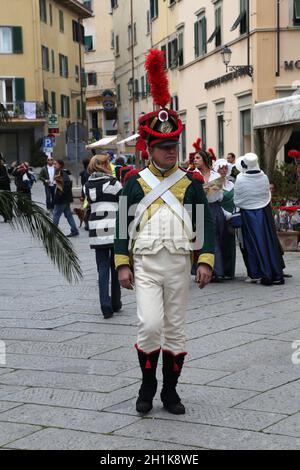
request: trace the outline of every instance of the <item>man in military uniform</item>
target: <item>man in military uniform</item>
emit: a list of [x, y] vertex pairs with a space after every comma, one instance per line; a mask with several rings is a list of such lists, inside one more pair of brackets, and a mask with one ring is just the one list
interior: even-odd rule
[[[161, 398], [164, 407], [172, 414], [185, 414], [185, 408], [176, 390], [177, 384], [185, 358], [185, 325], [191, 265], [192, 240], [196, 229], [196, 221], [197, 205], [204, 207], [204, 243], [199, 253], [197, 273], [197, 280], [200, 288], [204, 288], [210, 281], [214, 264], [214, 227], [206, 197], [202, 185], [201, 175], [197, 174], [192, 175], [180, 169], [177, 164], [179, 139], [183, 126], [175, 111], [165, 108], [171, 96], [167, 93], [167, 82], [164, 69], [164, 57], [161, 51], [151, 50], [146, 63], [154, 103], [160, 106], [158, 110], [140, 117], [139, 124], [140, 141], [137, 147], [142, 151], [143, 145], [147, 146], [151, 161], [149, 167], [139, 172], [135, 171], [129, 174], [122, 195], [122, 200], [117, 218], [115, 246], [115, 261], [122, 287], [136, 290], [138, 323], [138, 337], [136, 347], [143, 378], [136, 405], [137, 412], [149, 413], [157, 388], [156, 369], [162, 346], [163, 370], [163, 383]], [[127, 218], [125, 231], [123, 225], [124, 211]], [[183, 205], [189, 205], [192, 216], [187, 211]], [[164, 337], [163, 347], [160, 339]], [[132, 209], [137, 205], [134, 214]]]

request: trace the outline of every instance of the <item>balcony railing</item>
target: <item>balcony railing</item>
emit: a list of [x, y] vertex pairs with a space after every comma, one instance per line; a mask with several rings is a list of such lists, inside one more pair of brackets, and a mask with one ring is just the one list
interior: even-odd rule
[[[24, 101], [20, 101], [16, 102], [9, 102], [3, 103], [3, 104], [6, 109], [8, 114], [11, 119], [26, 119], [30, 120], [34, 118], [33, 117], [29, 117], [29, 114], [26, 114], [25, 111]], [[47, 108], [47, 105], [43, 102], [27, 102], [30, 103], [35, 103], [36, 106], [35, 111], [36, 119], [41, 119], [45, 118], [47, 113], [49, 112]]]

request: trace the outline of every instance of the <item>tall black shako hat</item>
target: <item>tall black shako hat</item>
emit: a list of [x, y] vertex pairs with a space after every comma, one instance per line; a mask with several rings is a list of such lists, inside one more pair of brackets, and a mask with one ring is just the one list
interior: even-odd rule
[[156, 110], [147, 114], [143, 115], [139, 118], [139, 127], [138, 132], [140, 136], [136, 145], [136, 149], [142, 152], [142, 158], [148, 158], [147, 147], [164, 146], [178, 144], [180, 135], [183, 130], [183, 125], [176, 112], [166, 107], [171, 101], [171, 97], [169, 91], [169, 86], [167, 74], [165, 68], [165, 52], [155, 49], [150, 49], [146, 59], [145, 68], [148, 74], [148, 79], [154, 104], [158, 107]]

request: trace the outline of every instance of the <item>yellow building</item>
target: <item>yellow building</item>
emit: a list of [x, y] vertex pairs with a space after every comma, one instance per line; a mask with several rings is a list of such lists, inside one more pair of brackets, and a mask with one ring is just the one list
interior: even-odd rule
[[[300, 0], [149, 0], [155, 11], [152, 21], [152, 34], [154, 47], [165, 49], [171, 89], [171, 93], [175, 99], [175, 104], [186, 126], [182, 141], [181, 159], [185, 158], [192, 149], [192, 144], [199, 135], [202, 139], [204, 146], [213, 147], [220, 158], [231, 152], [240, 155], [255, 148], [253, 128], [253, 108], [256, 103], [288, 96], [294, 93], [300, 85], [300, 65], [299, 52], [300, 30]], [[292, 147], [300, 148], [300, 130], [295, 128], [290, 140], [280, 155], [282, 160], [287, 154], [287, 150]], [[231, 52], [231, 62], [226, 66], [224, 62], [230, 57], [221, 55], [227, 45]]]
[[17, 161], [31, 161], [34, 148], [42, 137], [49, 135], [48, 114], [58, 114], [58, 122], [53, 121], [52, 127], [56, 127], [60, 130], [55, 139], [54, 155], [63, 158], [66, 154], [66, 128], [70, 122], [83, 119], [85, 97], [82, 92], [82, 87], [84, 44], [84, 30], [81, 24], [82, 20], [91, 16], [91, 11], [77, 0], [10, 0], [1, 11], [0, 24], [0, 100], [6, 107], [11, 117], [8, 125], [0, 129], [0, 149], [8, 162]]

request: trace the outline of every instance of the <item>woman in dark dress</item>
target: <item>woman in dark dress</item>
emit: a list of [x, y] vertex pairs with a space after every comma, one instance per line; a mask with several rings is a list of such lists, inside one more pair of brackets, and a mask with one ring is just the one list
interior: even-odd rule
[[[6, 168], [4, 159], [2, 155], [0, 153], [0, 191], [9, 191], [11, 190], [10, 183], [10, 179]], [[4, 216], [4, 222], [7, 222], [8, 218], [7, 220]]]

